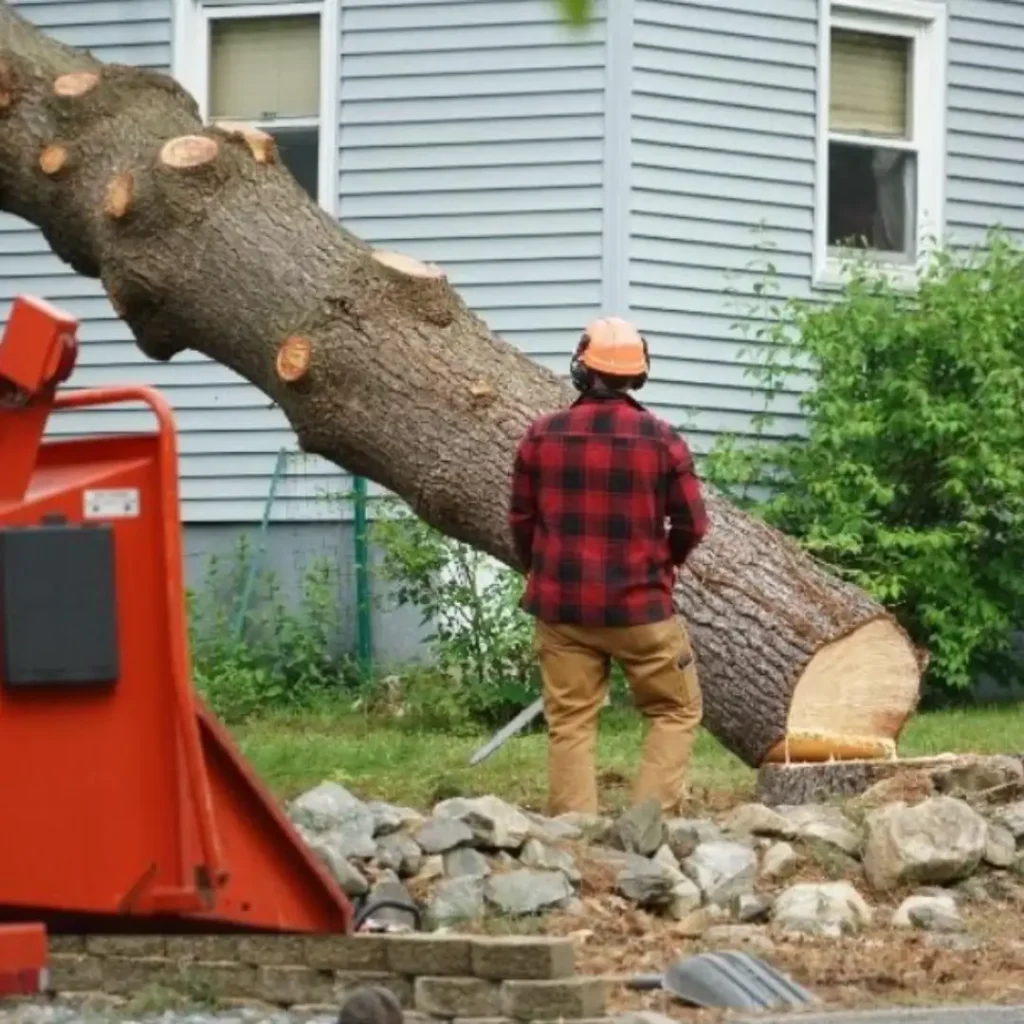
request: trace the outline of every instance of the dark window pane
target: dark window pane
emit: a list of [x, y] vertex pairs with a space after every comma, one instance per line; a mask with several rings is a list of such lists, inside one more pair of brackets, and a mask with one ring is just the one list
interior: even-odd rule
[[828, 243], [830, 247], [846, 247], [865, 248], [913, 260], [916, 247], [916, 159], [914, 154], [888, 148], [829, 142]]
[[296, 179], [306, 190], [314, 201], [318, 201], [319, 129], [309, 127], [274, 127], [270, 126], [263, 129], [273, 136], [277, 144], [281, 160]]

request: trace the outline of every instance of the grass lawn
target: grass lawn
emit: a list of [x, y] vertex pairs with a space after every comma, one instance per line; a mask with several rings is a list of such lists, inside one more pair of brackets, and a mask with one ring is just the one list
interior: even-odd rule
[[[530, 808], [542, 809], [546, 785], [546, 734], [542, 729], [514, 738], [477, 768], [467, 768], [467, 758], [489, 735], [457, 737], [357, 715], [322, 714], [273, 715], [234, 729], [236, 739], [263, 779], [279, 797], [289, 798], [327, 778], [343, 784], [365, 799], [380, 799], [422, 808], [449, 796], [494, 793]], [[1015, 753], [1024, 748], [1024, 705], [937, 712], [917, 715], [908, 726], [899, 747], [902, 756], [939, 754], [944, 752]], [[602, 717], [598, 759], [605, 799], [612, 808], [624, 801], [638, 758], [643, 729], [638, 715], [619, 710], [606, 710]], [[696, 743], [690, 780], [698, 795], [742, 797], [752, 791], [755, 774], [703, 730]]]

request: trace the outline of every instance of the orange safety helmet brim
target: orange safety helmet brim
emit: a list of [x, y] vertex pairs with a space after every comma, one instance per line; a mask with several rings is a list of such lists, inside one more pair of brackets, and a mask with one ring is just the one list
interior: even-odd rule
[[590, 370], [617, 376], [639, 376], [645, 374], [648, 369], [646, 346], [640, 334], [632, 324], [618, 317], [610, 317], [592, 321], [585, 329], [583, 337], [588, 341], [580, 356], [581, 362]]

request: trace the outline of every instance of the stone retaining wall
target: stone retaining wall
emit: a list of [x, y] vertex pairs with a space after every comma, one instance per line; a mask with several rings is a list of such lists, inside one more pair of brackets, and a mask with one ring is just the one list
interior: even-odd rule
[[129, 998], [152, 986], [215, 1001], [256, 1001], [284, 1008], [323, 1009], [335, 1012], [346, 995], [361, 984], [380, 984], [394, 992], [405, 1008], [434, 1019], [485, 1018], [518, 1021], [597, 1018], [604, 1015], [605, 984], [601, 979], [575, 976], [573, 941], [559, 938], [415, 935], [301, 936], [55, 936], [50, 939], [50, 989], [57, 995], [79, 997], [88, 991]]

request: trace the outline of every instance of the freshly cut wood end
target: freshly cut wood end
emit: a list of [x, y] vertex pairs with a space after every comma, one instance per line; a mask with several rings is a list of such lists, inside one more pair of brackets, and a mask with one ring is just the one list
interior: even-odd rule
[[39, 165], [42, 172], [48, 175], [55, 175], [66, 165], [68, 155], [67, 151], [62, 145], [54, 144], [43, 147], [39, 159]]
[[134, 184], [132, 175], [126, 172], [114, 176], [108, 183], [105, 196], [104, 211], [107, 216], [113, 219], [121, 219], [127, 214], [132, 202]]
[[304, 336], [294, 335], [285, 339], [278, 348], [276, 359], [276, 371], [278, 376], [284, 383], [293, 384], [299, 381], [306, 375], [311, 361], [312, 349], [312, 342]]
[[99, 74], [92, 72], [72, 72], [58, 77], [54, 83], [53, 90], [56, 95], [65, 98], [76, 98], [84, 95], [93, 89], [99, 82]]
[[383, 266], [396, 272], [410, 277], [431, 280], [444, 280], [446, 276], [442, 269], [433, 264], [428, 264], [409, 256], [391, 251], [378, 250], [373, 252], [373, 258]]
[[918, 703], [920, 688], [920, 667], [914, 648], [905, 634], [888, 618], [875, 619], [815, 653], [794, 688], [785, 737], [763, 758], [766, 763], [884, 758], [895, 757], [895, 742]]
[[262, 130], [243, 123], [227, 121], [217, 121], [214, 126], [231, 136], [242, 138], [246, 143], [257, 163], [264, 164], [272, 163], [276, 159], [277, 151], [276, 142], [270, 134]]
[[188, 170], [211, 163], [217, 156], [218, 146], [216, 141], [206, 136], [190, 135], [173, 138], [165, 143], [161, 150], [160, 159], [165, 166], [178, 170]]

